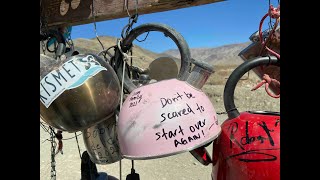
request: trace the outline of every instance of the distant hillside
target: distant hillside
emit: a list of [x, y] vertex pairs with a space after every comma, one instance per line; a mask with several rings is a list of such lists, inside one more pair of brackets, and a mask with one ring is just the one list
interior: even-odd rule
[[[191, 54], [192, 58], [200, 60], [203, 60], [211, 63], [214, 65], [238, 65], [244, 61], [238, 56], [238, 55], [240, 51], [247, 47], [250, 43], [251, 42], [247, 42], [245, 43], [226, 45], [214, 48], [192, 48], [191, 50]], [[173, 50], [169, 50], [162, 53], [167, 54], [174, 57], [180, 57], [179, 53], [180, 52], [176, 49]]]
[[[225, 84], [226, 80], [231, 73], [237, 66], [243, 62], [243, 61], [238, 55], [240, 51], [247, 47], [251, 43], [247, 42], [246, 43], [234, 44], [226, 45], [218, 47], [212, 48], [194, 48], [190, 49], [192, 58], [206, 61], [213, 65], [214, 65], [215, 73], [208, 80], [207, 84], [217, 85], [218, 84]], [[134, 44], [133, 51], [133, 65], [143, 68], [147, 68], [151, 62], [159, 57], [168, 56], [174, 57], [177, 63], [178, 67], [180, 67], [180, 55], [178, 49], [169, 50], [162, 53], [155, 53], [140, 47]], [[81, 38], [73, 40], [76, 49], [82, 54], [87, 53], [99, 53], [102, 49], [101, 45], [96, 38], [90, 39], [86, 39]], [[105, 36], [100, 36], [100, 40], [106, 49], [117, 44], [117, 40], [115, 37]], [[252, 75], [249, 79], [254, 78], [250, 81], [253, 82], [257, 80]], [[42, 53], [41, 44], [40, 42], [40, 53]], [[113, 54], [113, 49], [109, 52]]]
[[[96, 38], [92, 38], [94, 39], [78, 39], [74, 40], [75, 49], [77, 50], [81, 53], [99, 53], [102, 49], [102, 48], [100, 44]], [[149, 62], [161, 56], [159, 55], [161, 54], [154, 53], [148, 50], [142, 48], [138, 46], [134, 45], [133, 50], [133, 56], [135, 56], [139, 57], [139, 59], [133, 58], [134, 61], [139, 63], [140, 66], [147, 67], [149, 63]], [[117, 44], [117, 39], [113, 37], [107, 36], [101, 36], [103, 37], [99, 37], [99, 38], [105, 49], [106, 49]], [[115, 52], [112, 50], [108, 51], [112, 54]]]
[[[102, 52], [102, 47], [99, 42], [96, 38], [90, 39], [79, 38], [74, 40], [73, 41], [76, 50], [80, 52], [81, 54], [90, 53], [98, 54], [101, 50]], [[132, 55], [140, 58], [138, 59], [133, 57], [134, 63], [138, 63], [135, 65], [138, 65], [144, 68], [148, 67], [149, 63], [153, 60], [161, 56], [169, 56], [165, 54], [158, 54], [142, 48], [138, 46], [134, 45], [133, 50], [134, 54]], [[100, 36], [99, 38], [105, 49], [106, 49], [117, 44], [117, 38], [108, 36]], [[40, 53], [42, 53], [41, 42], [40, 44]], [[112, 50], [108, 51], [112, 54], [115, 52]], [[46, 54], [48, 54], [52, 56], [53, 55], [47, 52]]]
[[[212, 48], [194, 48], [190, 49], [192, 58], [206, 61], [215, 65], [238, 65], [244, 61], [238, 56], [239, 52], [248, 46], [250, 42], [245, 43], [233, 44]], [[159, 54], [160, 53], [155, 53], [148, 50], [135, 45], [133, 48], [134, 56], [138, 56], [140, 58], [135, 60], [137, 62], [141, 65], [145, 67], [149, 64], [149, 62], [161, 56], [169, 56], [177, 58], [181, 58], [178, 49], [172, 49]], [[96, 38], [90, 39], [79, 38], [74, 40], [75, 49], [82, 53], [99, 53], [102, 49], [101, 45]], [[98, 37], [103, 44], [105, 49], [112, 46], [116, 45], [117, 40], [115, 37], [105, 36]], [[40, 53], [42, 53], [41, 44], [40, 46]], [[112, 49], [110, 52], [113, 53]]]

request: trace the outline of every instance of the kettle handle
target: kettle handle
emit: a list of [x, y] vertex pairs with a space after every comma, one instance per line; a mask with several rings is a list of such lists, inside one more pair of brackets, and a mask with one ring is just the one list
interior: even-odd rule
[[[48, 37], [56, 38], [57, 42], [58, 42], [58, 46], [56, 52], [55, 51], [56, 55], [56, 56], [60, 56], [65, 53], [66, 45], [66, 41], [63, 35], [60, 31], [52, 29], [50, 29], [49, 31], [48, 29], [47, 37], [50, 38]], [[48, 45], [47, 45], [47, 49], [49, 52], [53, 52], [49, 50]], [[48, 42], [49, 42], [48, 40], [47, 44]]]
[[52, 37], [56, 38], [58, 43], [62, 43], [62, 44], [66, 45], [66, 42], [64, 37], [62, 33], [57, 30], [51, 29], [49, 31], [48, 29], [47, 37]]
[[[181, 34], [176, 31], [176, 30], [165, 24], [155, 23], [148, 23], [141, 25], [131, 30], [129, 34], [124, 38], [122, 44], [121, 43], [121, 48], [123, 52], [127, 52], [131, 47], [132, 46], [132, 42], [140, 35], [146, 32], [154, 31], [163, 33], [174, 41], [179, 50], [181, 58], [181, 65], [178, 77], [181, 80], [185, 80], [188, 76], [191, 69], [191, 55], [189, 47], [187, 43]], [[124, 82], [124, 88], [130, 92], [131, 92], [138, 87], [134, 84], [133, 84], [129, 77], [127, 73], [125, 73]], [[122, 80], [123, 62], [118, 60], [116, 63], [116, 68], [115, 68], [120, 81]], [[117, 59], [121, 58], [121, 54], [119, 49], [115, 53], [115, 59]]]
[[235, 88], [238, 82], [243, 75], [252, 69], [259, 66], [264, 65], [275, 65], [280, 67], [280, 62], [276, 57], [272, 56], [268, 57], [261, 57], [255, 58], [251, 60], [246, 61], [239, 66], [232, 72], [227, 81], [224, 90], [224, 104], [226, 112], [228, 113], [228, 117], [231, 119], [238, 117], [240, 114], [235, 105], [234, 100], [234, 94]]

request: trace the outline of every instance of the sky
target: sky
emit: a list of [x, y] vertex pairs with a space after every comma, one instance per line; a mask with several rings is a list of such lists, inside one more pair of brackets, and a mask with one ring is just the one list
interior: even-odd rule
[[[227, 1], [197, 6], [162, 12], [139, 15], [138, 23], [135, 23], [133, 27], [146, 23], [150, 23], [154, 22], [167, 24], [180, 33], [186, 40], [190, 48], [205, 48], [216, 47], [229, 44], [248, 42], [251, 34], [258, 30], [259, 24], [262, 17], [267, 13], [269, 5], [269, 0], [227, 0]], [[136, 44], [154, 52], [163, 52], [170, 49], [177, 49], [177, 48], [173, 41], [159, 33], [150, 33], [146, 41], [142, 43], [135, 41], [133, 42]], [[98, 22], [96, 22], [98, 36], [101, 36], [105, 35], [120, 38], [122, 29], [128, 22], [128, 18], [117, 19]], [[84, 25], [74, 26], [72, 30], [72, 39], [82, 38], [86, 38], [90, 39], [95, 38], [94, 23]], [[277, 7], [278, 3], [278, 0], [271, 0], [271, 4]], [[143, 34], [137, 38], [139, 39], [143, 39], [145, 35]], [[264, 29], [267, 28], [267, 20], [264, 24]], [[107, 47], [112, 46], [116, 44], [111, 44], [103, 46]]]

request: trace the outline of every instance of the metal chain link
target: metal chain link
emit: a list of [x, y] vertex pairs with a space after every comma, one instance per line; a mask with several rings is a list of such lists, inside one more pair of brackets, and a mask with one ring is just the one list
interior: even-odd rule
[[46, 44], [43, 39], [41, 42], [43, 54], [46, 55]]
[[124, 27], [121, 33], [122, 40], [123, 39], [125, 39], [132, 29], [134, 23], [137, 23], [138, 18], [138, 14], [135, 14], [130, 17], [129, 18], [128, 24], [125, 26]]
[[122, 39], [126, 39], [125, 38], [129, 33], [132, 29], [134, 23], [137, 23], [138, 17], [139, 16], [138, 11], [138, 0], [135, 0], [136, 4], [135, 2], [135, 14], [131, 15], [130, 14], [128, 8], [128, 0], [125, 0], [125, 5], [126, 9], [129, 19], [129, 21], [127, 25], [125, 26], [124, 27], [121, 33], [121, 35]]
[[56, 173], [55, 166], [56, 168], [55, 156], [55, 152], [56, 146], [55, 137], [54, 130], [51, 129], [50, 133], [51, 143], [51, 180], [56, 180]]
[[[55, 136], [54, 130], [51, 128], [50, 127], [50, 131], [51, 147], [51, 180], [56, 180], [56, 171], [55, 166], [56, 168], [55, 155], [55, 151], [56, 147]], [[45, 35], [45, 37], [48, 31], [48, 26], [47, 22], [46, 17], [42, 15], [43, 5], [42, 7], [43, 3], [42, 0], [40, 2], [40, 34]], [[43, 39], [42, 41], [41, 39], [42, 50], [45, 55], [46, 49], [46, 44]]]

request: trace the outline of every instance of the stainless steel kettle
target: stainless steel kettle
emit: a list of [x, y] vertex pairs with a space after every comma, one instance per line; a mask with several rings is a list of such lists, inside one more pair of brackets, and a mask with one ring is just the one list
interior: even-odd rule
[[108, 119], [113, 115], [115, 110], [119, 104], [120, 98], [120, 84], [116, 74], [109, 64], [99, 57], [93, 54], [88, 54], [76, 55], [63, 60], [56, 60], [47, 56], [40, 54], [40, 115], [43, 120], [53, 127], [63, 131], [74, 132], [86, 129], [93, 126], [98, 123]]

